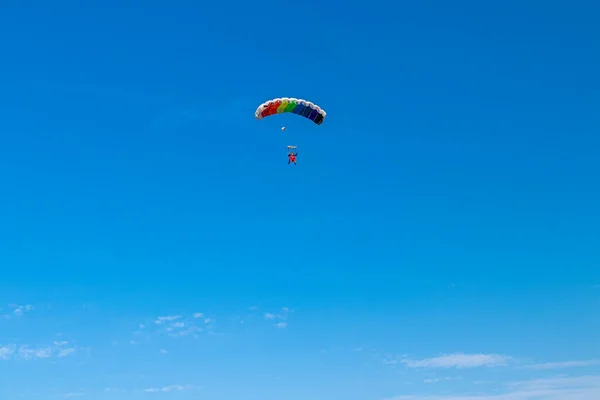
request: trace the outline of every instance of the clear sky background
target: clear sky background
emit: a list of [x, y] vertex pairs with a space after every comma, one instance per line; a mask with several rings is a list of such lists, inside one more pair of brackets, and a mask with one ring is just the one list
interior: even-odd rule
[[[78, 396], [83, 400], [385, 400], [597, 400], [600, 396], [600, 24], [600, 5], [593, 1], [371, 1], [271, 2], [3, 0], [0, 9], [0, 398], [30, 400]], [[254, 119], [254, 109], [265, 100], [285, 96], [306, 98], [329, 113], [321, 127], [297, 116]], [[287, 166], [286, 145], [299, 145], [298, 166]]]

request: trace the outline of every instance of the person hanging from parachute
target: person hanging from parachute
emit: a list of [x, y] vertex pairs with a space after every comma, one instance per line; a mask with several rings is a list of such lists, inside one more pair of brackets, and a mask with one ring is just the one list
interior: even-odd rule
[[[270, 100], [260, 105], [255, 112], [255, 118], [259, 120], [272, 115], [285, 113], [296, 114], [312, 121], [317, 125], [321, 125], [327, 115], [325, 111], [315, 104], [305, 100], [294, 98], [288, 98], [287, 97]], [[293, 163], [296, 165], [298, 153], [297, 154], [296, 146], [288, 146], [288, 164]], [[286, 130], [286, 125], [281, 128], [282, 132]]]
[[295, 166], [297, 162], [297, 157], [298, 153], [296, 147], [297, 146], [288, 146], [288, 164], [289, 164], [293, 162]]

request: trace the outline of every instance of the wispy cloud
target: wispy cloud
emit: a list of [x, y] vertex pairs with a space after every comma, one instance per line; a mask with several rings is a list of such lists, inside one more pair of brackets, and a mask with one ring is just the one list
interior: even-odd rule
[[493, 392], [487, 393], [456, 395], [404, 395], [386, 399], [384, 400], [593, 400], [600, 399], [600, 376], [582, 376], [578, 377], [560, 377], [548, 379], [541, 379], [517, 382], [512, 383], [499, 388]]
[[161, 316], [155, 319], [154, 323], [158, 325], [160, 325], [168, 322], [177, 320], [183, 317], [180, 315], [170, 315], [168, 316]]
[[190, 326], [185, 329], [179, 329], [179, 327], [176, 329], [172, 329], [168, 328], [169, 334], [169, 336], [174, 337], [178, 337], [193, 336], [194, 338], [198, 338], [198, 333], [202, 332], [204, 330], [200, 327], [194, 326]]
[[186, 391], [199, 388], [195, 385], [169, 385], [171, 386], [157, 387], [153, 387], [144, 389], [143, 391], [147, 393], [160, 393], [175, 392], [179, 392]]
[[[239, 325], [249, 326], [241, 315], [233, 316], [214, 316], [204, 312], [195, 312], [188, 314], [180, 313], [169, 315], [163, 315], [145, 320], [139, 321], [132, 333], [134, 336], [123, 340], [124, 343], [130, 342], [132, 344], [148, 344], [153, 342], [154, 338], [164, 336], [175, 338], [180, 338], [189, 337], [197, 339], [204, 335], [215, 335], [219, 333], [225, 334], [228, 329], [239, 330]], [[248, 316], [248, 321], [256, 320], [255, 318], [260, 318], [264, 320], [270, 321], [272, 326], [279, 329], [287, 328], [289, 323], [288, 318], [293, 311], [286, 307], [284, 307], [275, 312], [259, 312]]]
[[537, 379], [513, 382], [508, 384], [509, 387], [516, 389], [528, 391], [555, 390], [570, 388], [576, 388], [591, 387], [600, 389], [600, 375], [586, 375], [584, 376], [559, 376], [551, 378]]
[[189, 316], [179, 315], [174, 315], [160, 316], [149, 321], [138, 324], [138, 328], [134, 333], [135, 336], [133, 342], [136, 344], [142, 342], [148, 342], [153, 335], [165, 335], [173, 338], [190, 336], [194, 338], [198, 338], [200, 333], [205, 332], [211, 332], [214, 328], [214, 319], [206, 317], [204, 313], [197, 312]]
[[424, 379], [423, 383], [429, 384], [434, 383], [445, 382], [459, 380], [462, 378], [456, 377], [442, 377], [440, 378], [430, 378]]
[[575, 361], [553, 362], [526, 365], [523, 368], [538, 370], [547, 370], [562, 369], [575, 368], [595, 366], [600, 365], [600, 360], [579, 360]]
[[23, 314], [31, 311], [35, 308], [31, 305], [27, 305], [12, 305], [12, 307], [14, 307], [12, 312], [13, 312], [14, 315], [19, 316], [23, 315]]
[[69, 393], [65, 393], [62, 397], [67, 398], [79, 397], [84, 395], [84, 393], [82, 392], [67, 392]]
[[29, 312], [34, 311], [34, 306], [27, 304], [23, 305], [15, 304], [10, 304], [4, 309], [0, 308], [0, 314], [6, 318], [16, 317], [20, 317]]
[[511, 357], [495, 354], [470, 354], [456, 353], [418, 360], [407, 358], [396, 359], [388, 358], [383, 361], [388, 364], [403, 364], [410, 368], [455, 368], [460, 369], [484, 367], [490, 367], [505, 366], [511, 361]]
[[290, 309], [284, 306], [279, 312], [275, 313], [266, 312], [264, 315], [265, 320], [274, 321], [273, 326], [280, 329], [286, 328], [288, 325], [287, 321], [289, 313], [290, 313]]
[[420, 359], [413, 359], [406, 357], [396, 357], [388, 356], [383, 359], [383, 363], [393, 366], [398, 366], [402, 365], [408, 368], [421, 369], [437, 369], [450, 368], [463, 369], [487, 367], [499, 367], [510, 366], [519, 369], [544, 370], [556, 370], [574, 368], [580, 368], [596, 366], [600, 365], [600, 359], [580, 360], [573, 360], [558, 362], [538, 362], [536, 363], [509, 356], [496, 354], [476, 354], [454, 353], [430, 358]]
[[85, 395], [96, 395], [111, 393], [116, 393], [133, 395], [143, 393], [157, 393], [184, 392], [199, 389], [201, 388], [201, 386], [189, 384], [185, 385], [176, 384], [167, 386], [142, 388], [135, 389], [131, 388], [129, 389], [117, 387], [106, 387], [103, 389], [94, 391], [82, 390], [76, 390], [58, 395], [59, 397], [68, 398], [79, 397]]
[[0, 360], [4, 360], [4, 361], [16, 359], [25, 360], [30, 360], [54, 358], [63, 358], [73, 354], [77, 351], [77, 347], [71, 346], [66, 340], [61, 342], [55, 342], [51, 345], [47, 346], [36, 346], [11, 344], [7, 345], [0, 345]]

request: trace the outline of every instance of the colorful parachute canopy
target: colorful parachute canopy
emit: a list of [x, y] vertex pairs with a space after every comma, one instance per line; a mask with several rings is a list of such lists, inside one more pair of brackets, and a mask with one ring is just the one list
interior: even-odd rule
[[276, 98], [260, 105], [255, 112], [255, 117], [259, 120], [270, 115], [286, 113], [291, 113], [299, 115], [309, 119], [318, 125], [322, 124], [326, 116], [326, 112], [316, 105], [308, 101], [294, 98]]

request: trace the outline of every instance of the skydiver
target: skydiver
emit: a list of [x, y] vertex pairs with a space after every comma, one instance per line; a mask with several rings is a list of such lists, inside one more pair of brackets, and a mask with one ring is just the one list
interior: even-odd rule
[[292, 161], [296, 166], [296, 160], [298, 153], [296, 152], [292, 152], [292, 151], [288, 153], [288, 163], [289, 165]]

